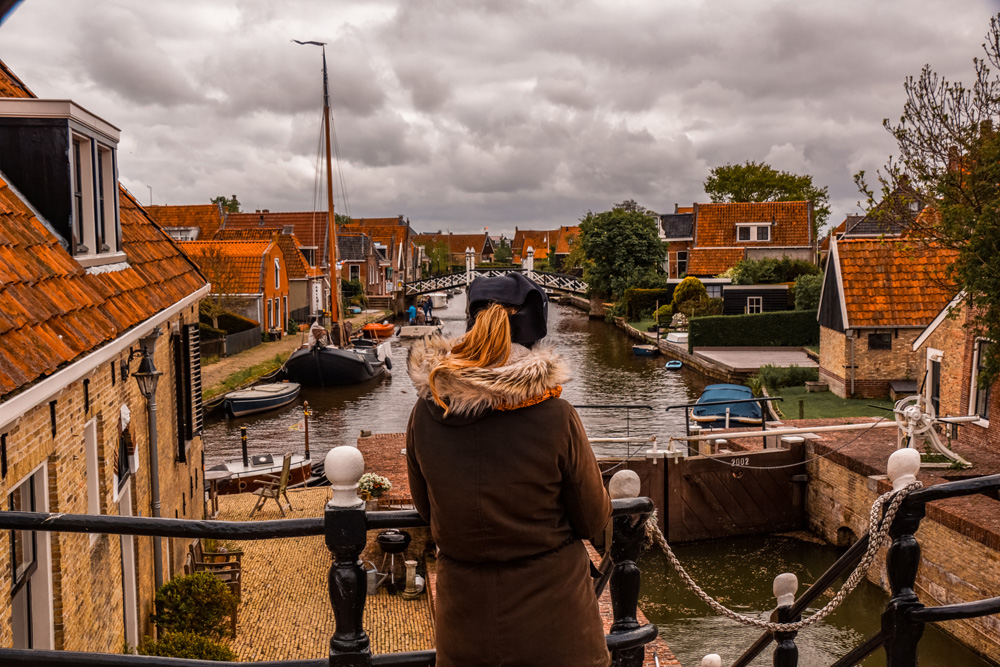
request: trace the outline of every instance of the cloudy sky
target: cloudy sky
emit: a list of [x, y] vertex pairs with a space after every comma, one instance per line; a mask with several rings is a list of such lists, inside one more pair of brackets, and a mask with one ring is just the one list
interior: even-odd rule
[[834, 223], [858, 208], [852, 173], [879, 168], [894, 148], [880, 121], [900, 116], [904, 78], [928, 63], [949, 77], [968, 81], [998, 0], [796, 0], [593, 0], [587, 1], [345, 0], [27, 0], [0, 29], [0, 56], [39, 97], [69, 98], [122, 129], [119, 164], [123, 183], [142, 201], [160, 204], [206, 203], [217, 194], [237, 194], [245, 210], [314, 210], [321, 115], [320, 51], [317, 47], [297, 46], [292, 39], [325, 41], [346, 201], [337, 193], [337, 210], [358, 217], [407, 216], [417, 230], [475, 231], [487, 225], [492, 233], [575, 223], [583, 214], [629, 198], [659, 212], [706, 199], [701, 185], [712, 166], [754, 160], [811, 176], [830, 189]]

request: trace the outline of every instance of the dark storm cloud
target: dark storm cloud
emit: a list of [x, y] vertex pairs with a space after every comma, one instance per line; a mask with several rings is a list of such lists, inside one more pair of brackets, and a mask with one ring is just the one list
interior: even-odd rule
[[712, 0], [703, 2], [462, 0], [330, 2], [315, 0], [177, 0], [170, 2], [34, 0], [24, 4], [3, 27], [0, 56], [42, 96], [73, 99], [122, 128], [121, 167], [123, 182], [145, 202], [151, 185], [156, 203], [206, 203], [213, 195], [237, 193], [247, 208], [301, 210], [313, 207], [321, 100], [320, 49], [294, 45], [290, 39], [326, 40], [337, 136], [353, 214], [371, 217], [404, 214], [420, 229], [503, 230], [574, 223], [583, 214], [631, 197], [655, 211], [706, 200], [701, 185], [712, 166], [754, 160], [813, 177], [816, 184], [829, 186], [835, 223], [859, 200], [851, 174], [878, 169], [894, 148], [881, 119], [898, 117], [903, 103], [902, 81], [927, 62], [949, 77], [967, 80], [996, 3], [977, 0], [959, 4], [925, 0], [806, 2]]

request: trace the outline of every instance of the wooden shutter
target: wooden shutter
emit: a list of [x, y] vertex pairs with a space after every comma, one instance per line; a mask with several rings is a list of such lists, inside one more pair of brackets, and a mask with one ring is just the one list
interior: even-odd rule
[[177, 429], [177, 461], [186, 462], [186, 447], [188, 442], [203, 432], [202, 384], [200, 352], [200, 333], [198, 324], [182, 325], [180, 334], [174, 340], [174, 357], [176, 381]]
[[202, 381], [200, 351], [200, 332], [198, 324], [189, 324], [184, 327], [185, 331], [189, 384], [188, 382], [189, 394], [190, 415], [189, 426], [189, 439], [202, 434], [203, 428]]

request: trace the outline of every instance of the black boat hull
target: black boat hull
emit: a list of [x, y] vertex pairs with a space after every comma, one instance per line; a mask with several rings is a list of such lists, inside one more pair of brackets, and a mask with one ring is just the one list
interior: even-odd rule
[[292, 354], [284, 365], [286, 376], [291, 380], [307, 386], [331, 386], [357, 384], [371, 380], [380, 376], [386, 371], [385, 361], [378, 357], [377, 348], [353, 348], [345, 349], [330, 347], [299, 348]]

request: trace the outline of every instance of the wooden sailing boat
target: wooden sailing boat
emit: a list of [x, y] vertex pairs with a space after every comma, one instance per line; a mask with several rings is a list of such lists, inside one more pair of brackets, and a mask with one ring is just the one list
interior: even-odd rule
[[296, 42], [300, 44], [320, 45], [323, 49], [324, 126], [328, 217], [328, 228], [331, 311], [331, 328], [336, 344], [325, 335], [316, 335], [323, 328], [314, 323], [308, 342], [290, 355], [284, 366], [285, 374], [290, 379], [303, 385], [316, 386], [329, 386], [361, 383], [380, 376], [391, 368], [390, 349], [388, 341], [372, 347], [352, 347], [340, 323], [340, 278], [337, 271], [338, 246], [334, 210], [331, 159], [329, 91], [324, 42]]

